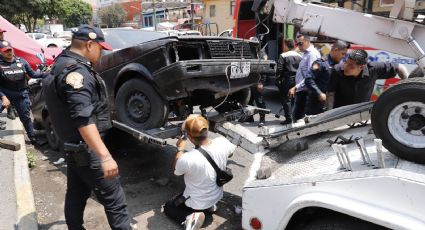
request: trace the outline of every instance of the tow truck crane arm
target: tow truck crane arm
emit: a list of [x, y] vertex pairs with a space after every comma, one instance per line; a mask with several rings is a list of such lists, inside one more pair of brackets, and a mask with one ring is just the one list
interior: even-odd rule
[[[341, 8], [309, 3], [304, 3], [298, 0], [274, 0], [274, 16], [273, 20], [278, 23], [294, 24], [304, 33], [321, 35], [339, 39], [388, 51], [394, 53], [408, 57], [415, 58], [419, 66], [425, 70], [425, 55], [424, 50], [420, 47], [425, 47], [425, 26], [411, 21], [413, 13], [412, 5], [412, 1], [397, 0], [394, 6], [405, 6], [403, 7], [396, 7], [391, 11], [390, 18], [363, 13]], [[401, 19], [399, 16], [405, 16]]]
[[[274, 0], [273, 4], [274, 8], [273, 20], [278, 23], [292, 24], [300, 28], [301, 33], [327, 36], [388, 51], [415, 59], [420, 69], [425, 73], [425, 53], [423, 49], [425, 45], [425, 26], [418, 23], [413, 22], [413, 9], [415, 5], [415, 0], [396, 0], [388, 18], [354, 11], [322, 4], [303, 3], [299, 0]], [[402, 158], [420, 163], [425, 163], [425, 105], [425, 78], [417, 78], [404, 80], [384, 92], [373, 105], [371, 112], [372, 127], [376, 136], [383, 140], [383, 145], [391, 152]], [[345, 111], [346, 114], [358, 113], [360, 111]], [[330, 119], [327, 123], [330, 128], [334, 122]], [[365, 107], [365, 111], [369, 109], [372, 105]], [[339, 118], [338, 121], [345, 118]]]

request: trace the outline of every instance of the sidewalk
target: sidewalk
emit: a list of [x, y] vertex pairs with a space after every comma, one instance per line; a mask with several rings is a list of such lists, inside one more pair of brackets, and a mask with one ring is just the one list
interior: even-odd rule
[[19, 118], [12, 120], [6, 118], [6, 113], [0, 114], [0, 120], [7, 121], [6, 130], [0, 130], [0, 138], [19, 143], [21, 146], [20, 150], [14, 151], [0, 148], [0, 167], [1, 171], [0, 182], [0, 201], [1, 205], [0, 210], [0, 229], [17, 229], [28, 230], [37, 229], [37, 223], [34, 200], [26, 155], [27, 150], [26, 149], [24, 135], [24, 130]]

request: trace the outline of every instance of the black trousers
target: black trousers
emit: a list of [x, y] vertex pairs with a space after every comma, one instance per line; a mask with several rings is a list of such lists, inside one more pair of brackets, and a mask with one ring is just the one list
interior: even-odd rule
[[[258, 108], [262, 108], [264, 109], [266, 108], [266, 104], [264, 100], [263, 92], [260, 92], [258, 91], [256, 86], [252, 87], [251, 88], [251, 97], [249, 103], [249, 105], [254, 105], [254, 101], [255, 103], [255, 104]], [[263, 112], [259, 112], [260, 119], [264, 119], [265, 117], [265, 113]]]
[[294, 122], [298, 120], [303, 118], [305, 115], [305, 110], [308, 93], [305, 91], [300, 91], [295, 93], [295, 103], [293, 111], [293, 118]]
[[276, 84], [279, 90], [279, 96], [281, 104], [282, 104], [284, 115], [287, 121], [288, 119], [291, 120], [292, 120], [292, 109], [294, 105], [294, 99], [289, 99], [288, 92], [289, 94], [289, 89], [293, 87], [294, 85], [293, 83], [292, 86], [283, 79], [277, 79], [276, 82]]
[[185, 221], [187, 216], [195, 212], [202, 212], [207, 213], [206, 210], [196, 210], [186, 206], [184, 200], [185, 202], [185, 198], [181, 196], [183, 195], [181, 194], [180, 194], [167, 201], [164, 207], [164, 213], [170, 218], [174, 220], [178, 223], [180, 224], [184, 222]]
[[99, 158], [93, 153], [84, 152], [79, 156], [87, 157], [89, 166], [81, 166], [81, 157], [77, 162], [73, 153], [67, 154], [67, 161], [68, 165], [67, 170], [67, 188], [65, 200], [65, 217], [67, 226], [71, 230], [81, 230], [85, 229], [83, 226], [83, 215], [87, 200], [93, 191], [97, 199], [104, 207], [107, 218], [111, 229], [116, 230], [127, 230], [131, 229], [130, 222], [125, 195], [118, 178], [107, 180], [103, 178], [103, 171], [102, 171]]
[[306, 115], [316, 115], [324, 112], [324, 103], [319, 100], [318, 96], [315, 95], [310, 93], [307, 98], [306, 107], [305, 111]]

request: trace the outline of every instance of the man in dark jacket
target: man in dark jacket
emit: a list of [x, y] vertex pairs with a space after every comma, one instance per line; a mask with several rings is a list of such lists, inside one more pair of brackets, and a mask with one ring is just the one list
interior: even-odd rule
[[276, 79], [276, 84], [279, 89], [280, 101], [284, 112], [285, 120], [280, 123], [284, 125], [292, 123], [291, 110], [294, 101], [293, 98], [289, 101], [288, 93], [291, 88], [295, 86], [295, 76], [300, 62], [302, 57], [296, 50], [295, 44], [294, 40], [290, 39], [285, 39], [283, 45], [283, 52], [280, 56], [277, 64]]
[[330, 74], [335, 65], [341, 62], [341, 61], [346, 55], [349, 48], [349, 44], [343, 41], [337, 40], [333, 45], [329, 54], [324, 56], [320, 59], [314, 62], [311, 69], [308, 73], [305, 80], [305, 84], [308, 89], [308, 94], [306, 106], [306, 115], [314, 115], [322, 113], [324, 108], [324, 105], [326, 101], [326, 92], [329, 82], [330, 78]]

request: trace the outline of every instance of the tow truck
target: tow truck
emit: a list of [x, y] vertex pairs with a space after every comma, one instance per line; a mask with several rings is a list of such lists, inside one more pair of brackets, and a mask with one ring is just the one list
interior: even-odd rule
[[[242, 229], [425, 229], [425, 212], [423, 212], [425, 185], [425, 117], [425, 78], [416, 78], [402, 81], [386, 90], [375, 103], [367, 102], [330, 110], [312, 119], [307, 124], [289, 128], [278, 126], [263, 127], [256, 134], [234, 122], [228, 122], [218, 127], [219, 131], [240, 143], [249, 151], [263, 155], [271, 148], [284, 144], [283, 154], [287, 154], [294, 149], [300, 150], [274, 170], [259, 168], [256, 178], [252, 178], [244, 185], [242, 200]], [[326, 36], [372, 47], [414, 58], [422, 73], [425, 69], [425, 26], [413, 22], [413, 9], [416, 1], [396, 0], [388, 18], [349, 10], [318, 3], [305, 3], [298, 0], [283, 0], [265, 1], [254, 1], [253, 10], [272, 13], [274, 22], [292, 24], [299, 28], [302, 33]], [[370, 133], [370, 125], [355, 129], [343, 128], [348, 124], [360, 122], [364, 124], [369, 118], [374, 133]]]

